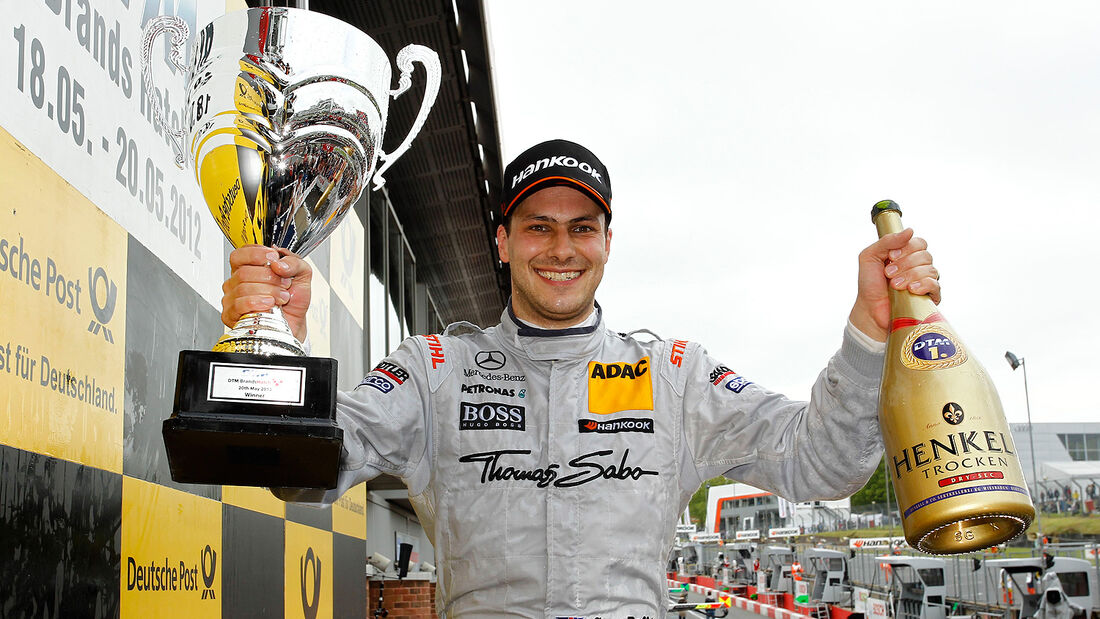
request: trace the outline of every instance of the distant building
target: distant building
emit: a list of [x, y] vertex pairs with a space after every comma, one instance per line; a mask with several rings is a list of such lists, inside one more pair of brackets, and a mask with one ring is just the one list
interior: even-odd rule
[[709, 488], [706, 521], [701, 529], [707, 532], [717, 532], [726, 540], [734, 539], [738, 531], [759, 530], [761, 538], [766, 537], [770, 528], [797, 527], [806, 532], [836, 529], [839, 522], [847, 522], [850, 517], [850, 500], [846, 498], [838, 501], [814, 501], [799, 503], [792, 503], [771, 493], [746, 484], [735, 483]]
[[[1029, 424], [1010, 424], [1014, 444], [1028, 484], [1035, 496], [1035, 477], [1038, 477], [1038, 493], [1063, 492], [1069, 487], [1071, 495], [1075, 489], [1081, 497], [1086, 497], [1090, 483], [1095, 488], [1100, 485], [1100, 422], [1087, 423], [1033, 423], [1029, 434]], [[1033, 464], [1031, 442], [1033, 437], [1036, 458]]]

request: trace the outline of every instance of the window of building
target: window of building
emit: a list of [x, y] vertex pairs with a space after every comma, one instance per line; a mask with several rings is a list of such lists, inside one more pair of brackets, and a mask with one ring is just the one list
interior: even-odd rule
[[1100, 461], [1100, 434], [1096, 433], [1088, 434], [1058, 434], [1058, 437], [1068, 452], [1072, 460], [1077, 461]]

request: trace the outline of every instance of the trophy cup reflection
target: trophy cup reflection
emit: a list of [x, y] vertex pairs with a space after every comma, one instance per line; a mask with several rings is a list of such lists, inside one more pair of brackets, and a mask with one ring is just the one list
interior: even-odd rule
[[[143, 77], [157, 123], [172, 137], [178, 167], [189, 162], [204, 198], [217, 224], [234, 247], [257, 243], [306, 256], [332, 233], [373, 176], [376, 188], [383, 185], [382, 173], [405, 152], [423, 124], [438, 92], [441, 73], [437, 54], [423, 46], [408, 45], [398, 53], [399, 87], [391, 90], [391, 65], [383, 50], [367, 35], [348, 24], [321, 14], [292, 8], [256, 8], [226, 14], [207, 25], [196, 35], [187, 64], [181, 57], [189, 35], [186, 24], [175, 17], [155, 17], [146, 25], [142, 48]], [[307, 356], [278, 308], [272, 311], [247, 314], [208, 351], [180, 351], [173, 415], [162, 424], [172, 478], [177, 482], [332, 489], [336, 484], [343, 435], [335, 420], [337, 361]], [[167, 126], [153, 94], [150, 61], [153, 42], [165, 32], [172, 34], [170, 59], [186, 76], [186, 117], [179, 132]], [[408, 136], [391, 154], [380, 151], [390, 100], [410, 88], [414, 61], [423, 64], [428, 75], [424, 99]]]

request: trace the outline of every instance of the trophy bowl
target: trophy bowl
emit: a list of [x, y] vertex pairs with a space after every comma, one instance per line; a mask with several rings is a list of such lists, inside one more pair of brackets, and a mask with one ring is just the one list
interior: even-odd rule
[[[398, 88], [391, 89], [392, 71], [388, 56], [372, 38], [347, 23], [322, 14], [298, 9], [265, 7], [232, 12], [215, 19], [198, 32], [185, 63], [183, 53], [190, 34], [183, 20], [162, 15], [146, 23], [142, 44], [142, 70], [155, 121], [170, 137], [178, 167], [190, 166], [205, 201], [220, 229], [234, 248], [257, 243], [306, 257], [334, 231], [373, 177], [376, 189], [384, 184], [383, 172], [407, 150], [424, 123], [438, 91], [441, 74], [438, 56], [422, 45], [405, 46], [395, 60], [400, 73]], [[308, 357], [278, 309], [246, 314], [208, 351], [180, 351], [174, 412], [162, 427], [172, 476], [176, 482], [319, 488], [335, 487], [343, 432], [335, 424], [336, 360]], [[180, 130], [167, 125], [152, 83], [151, 51], [157, 37], [171, 33], [170, 62], [186, 76], [184, 113]], [[422, 106], [406, 139], [390, 154], [381, 150], [390, 100], [410, 88], [414, 61], [423, 64], [428, 78]]]

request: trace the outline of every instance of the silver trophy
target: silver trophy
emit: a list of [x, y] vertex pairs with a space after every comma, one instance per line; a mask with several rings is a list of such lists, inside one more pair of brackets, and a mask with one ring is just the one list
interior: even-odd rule
[[[160, 16], [146, 24], [142, 45], [142, 72], [156, 124], [171, 136], [178, 167], [189, 163], [213, 217], [233, 247], [259, 243], [305, 256], [329, 237], [373, 177], [376, 189], [384, 184], [383, 173], [405, 152], [422, 127], [439, 91], [441, 73], [438, 55], [424, 46], [408, 45], [398, 53], [399, 84], [392, 90], [391, 63], [380, 46], [365, 33], [335, 18], [306, 10], [267, 7], [231, 12], [206, 25], [194, 39], [189, 63], [182, 60], [189, 27], [177, 17]], [[246, 314], [210, 351], [181, 351], [174, 412], [163, 427], [173, 479], [185, 482], [296, 487], [333, 487], [342, 433], [334, 423], [335, 360], [307, 357], [279, 310]], [[152, 85], [150, 61], [153, 44], [162, 33], [171, 33], [170, 61], [186, 75], [185, 113], [179, 131], [168, 126]], [[428, 76], [424, 99], [407, 138], [391, 153], [381, 152], [389, 102], [409, 89], [415, 61], [422, 64]]]

